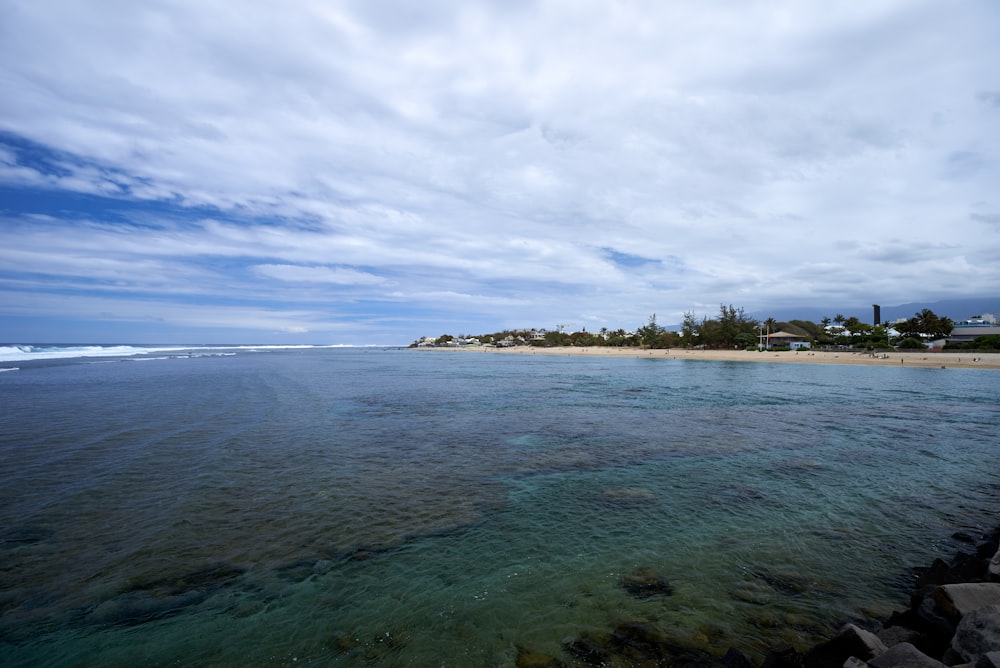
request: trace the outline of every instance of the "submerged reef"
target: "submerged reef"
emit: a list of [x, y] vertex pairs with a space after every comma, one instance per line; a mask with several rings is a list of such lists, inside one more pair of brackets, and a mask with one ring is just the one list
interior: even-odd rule
[[[516, 668], [575, 668], [583, 666], [717, 667], [726, 668], [917, 668], [927, 667], [1000, 668], [1000, 527], [978, 537], [965, 532], [952, 537], [970, 548], [959, 552], [948, 561], [937, 559], [930, 566], [912, 569], [913, 589], [909, 609], [895, 612], [886, 620], [861, 620], [844, 625], [836, 635], [803, 652], [788, 646], [769, 649], [758, 663], [738, 648], [730, 648], [721, 658], [677, 639], [669, 630], [647, 621], [621, 620], [611, 629], [589, 629], [563, 642], [561, 656], [548, 655], [526, 647], [517, 647]], [[665, 576], [649, 568], [639, 568], [619, 579], [619, 586], [634, 597], [671, 596], [672, 588]], [[795, 590], [797, 583], [782, 581], [777, 584]], [[770, 573], [758, 575], [769, 582], [774, 578]]]

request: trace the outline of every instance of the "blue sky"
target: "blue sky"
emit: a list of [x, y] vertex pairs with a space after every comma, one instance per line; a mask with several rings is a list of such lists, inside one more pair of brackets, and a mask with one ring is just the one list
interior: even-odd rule
[[655, 312], [661, 323], [680, 322], [685, 311], [711, 315], [730, 302], [764, 318], [776, 309], [829, 307], [831, 314], [855, 306], [997, 296], [1000, 274], [1000, 4], [989, 0], [759, 1], [336, 2], [70, 1], [2, 0], [0, 18], [0, 341], [401, 344], [425, 335], [476, 333], [511, 327], [635, 328]]

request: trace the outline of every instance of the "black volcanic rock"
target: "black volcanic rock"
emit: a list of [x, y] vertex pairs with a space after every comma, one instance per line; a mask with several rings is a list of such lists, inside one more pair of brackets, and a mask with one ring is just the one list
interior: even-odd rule
[[673, 587], [666, 578], [651, 568], [638, 568], [620, 578], [619, 585], [629, 594], [638, 598], [647, 598], [655, 596], [669, 596], [673, 594]]

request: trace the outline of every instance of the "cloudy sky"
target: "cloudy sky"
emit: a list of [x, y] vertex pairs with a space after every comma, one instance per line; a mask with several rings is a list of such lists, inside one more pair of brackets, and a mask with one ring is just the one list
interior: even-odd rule
[[0, 0], [0, 341], [407, 343], [420, 336], [495, 331], [506, 327], [635, 328], [655, 312], [661, 323], [679, 322], [685, 310], [714, 316], [722, 302], [764, 317], [778, 307], [893, 304], [998, 294], [1000, 266], [1000, 4], [992, 0], [753, 1], [510, 0], [482, 2], [179, 0]]

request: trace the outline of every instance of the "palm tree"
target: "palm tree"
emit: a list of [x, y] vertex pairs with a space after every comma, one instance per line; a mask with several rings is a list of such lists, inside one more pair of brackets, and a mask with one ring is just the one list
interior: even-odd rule
[[[763, 339], [763, 344], [765, 348], [770, 348], [770, 334], [772, 331], [776, 331], [777, 321], [773, 317], [769, 317], [761, 323], [762, 330], [766, 326], [766, 338]], [[763, 336], [763, 331], [761, 333]]]

